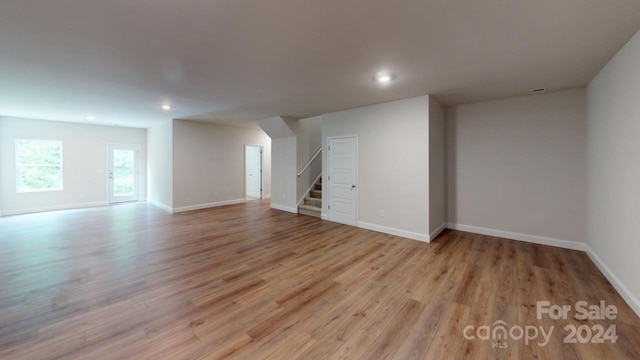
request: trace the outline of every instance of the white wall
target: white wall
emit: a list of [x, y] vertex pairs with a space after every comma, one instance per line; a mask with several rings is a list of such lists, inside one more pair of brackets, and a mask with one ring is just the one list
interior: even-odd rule
[[271, 207], [280, 210], [297, 213], [296, 201], [297, 193], [296, 186], [297, 142], [296, 136], [291, 127], [295, 127], [296, 118], [282, 117], [278, 116], [255, 121], [271, 139], [271, 152], [272, 156], [271, 167], [272, 188]]
[[252, 128], [214, 124], [185, 120], [174, 120], [173, 125], [173, 203], [174, 211], [184, 211], [245, 201], [245, 145], [252, 145], [263, 146], [264, 150], [263, 156], [264, 166], [263, 172], [264, 184], [264, 194], [268, 196], [271, 192], [271, 140], [260, 128]]
[[435, 238], [446, 226], [447, 219], [446, 206], [446, 177], [445, 160], [446, 156], [445, 139], [445, 122], [444, 107], [431, 97], [429, 99], [429, 220], [429, 231], [431, 239]]
[[280, 210], [297, 213], [297, 202], [296, 153], [297, 141], [295, 136], [285, 137], [273, 138], [271, 143], [272, 157], [272, 188], [271, 207]]
[[447, 108], [447, 178], [448, 220], [452, 227], [470, 231], [490, 233], [507, 237], [581, 249], [586, 238], [586, 100], [584, 88], [568, 91], [472, 104]]
[[[108, 169], [108, 143], [140, 144], [140, 169], [139, 188], [140, 200], [146, 200], [146, 129], [141, 129], [81, 124], [40, 120], [9, 118], [0, 118], [1, 169], [0, 182], [1, 211], [4, 215], [69, 208], [104, 205], [108, 203], [107, 177]], [[16, 193], [15, 140], [20, 138], [62, 140], [63, 144], [63, 190], [28, 193]]]
[[168, 120], [147, 130], [147, 154], [148, 184], [148, 201], [168, 211], [172, 210], [173, 202], [173, 120]]
[[588, 238], [589, 252], [604, 272], [633, 308], [640, 316], [640, 262], [638, 258], [640, 251], [640, 201], [640, 138], [640, 31], [627, 44], [601, 71], [587, 87], [588, 109], [588, 195], [589, 199], [588, 214], [589, 233]]
[[[420, 240], [428, 241], [429, 235], [429, 97], [423, 96], [415, 98], [347, 110], [323, 115], [322, 129], [323, 149], [327, 149], [327, 137], [358, 134], [358, 226], [364, 227]], [[323, 150], [323, 183], [327, 184], [327, 154]], [[327, 214], [327, 200], [323, 198], [323, 214]], [[385, 212], [384, 218], [379, 216], [381, 209]]]

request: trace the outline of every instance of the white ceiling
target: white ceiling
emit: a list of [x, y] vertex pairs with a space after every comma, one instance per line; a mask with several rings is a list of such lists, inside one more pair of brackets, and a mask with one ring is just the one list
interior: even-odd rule
[[[241, 124], [276, 115], [303, 117], [424, 94], [433, 94], [445, 104], [458, 104], [527, 94], [531, 88], [545, 86], [551, 91], [584, 86], [640, 28], [640, 1], [636, 0], [387, 0], [182, 0], [0, 0], [0, 115], [83, 122], [89, 113], [97, 118], [94, 123], [146, 127], [167, 118], [187, 118]], [[374, 73], [386, 69], [398, 75], [394, 83], [382, 88], [373, 81]], [[169, 114], [159, 108], [166, 101], [175, 107]]]

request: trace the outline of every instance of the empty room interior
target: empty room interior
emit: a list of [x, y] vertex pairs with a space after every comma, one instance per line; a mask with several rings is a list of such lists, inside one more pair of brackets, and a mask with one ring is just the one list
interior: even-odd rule
[[640, 359], [640, 0], [441, 1], [200, 1], [0, 0], [0, 359]]

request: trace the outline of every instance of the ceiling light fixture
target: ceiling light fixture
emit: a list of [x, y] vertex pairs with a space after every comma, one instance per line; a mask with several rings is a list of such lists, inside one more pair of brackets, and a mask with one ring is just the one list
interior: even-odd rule
[[381, 72], [377, 74], [376, 73], [375, 80], [380, 84], [387, 84], [391, 82], [395, 77], [395, 75], [391, 73], [385, 72]]
[[166, 105], [162, 105], [162, 109], [167, 111], [170, 110], [171, 110], [171, 106], [169, 105], [164, 104]]
[[88, 115], [86, 118], [86, 120], [92, 121], [95, 120], [95, 117], [91, 115]]

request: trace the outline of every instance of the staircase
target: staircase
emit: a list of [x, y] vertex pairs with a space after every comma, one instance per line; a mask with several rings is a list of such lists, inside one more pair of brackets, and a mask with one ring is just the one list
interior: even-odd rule
[[314, 184], [314, 189], [310, 191], [310, 197], [305, 197], [303, 205], [298, 206], [298, 212], [299, 214], [321, 218], [322, 202], [322, 177]]

